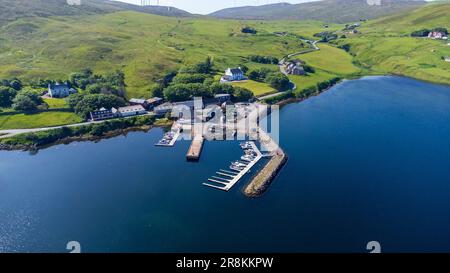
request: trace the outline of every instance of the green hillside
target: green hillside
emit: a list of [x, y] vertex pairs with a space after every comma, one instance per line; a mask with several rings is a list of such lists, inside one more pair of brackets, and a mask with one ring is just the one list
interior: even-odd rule
[[446, 62], [442, 59], [445, 56], [450, 56], [450, 46], [447, 45], [448, 41], [438, 40], [433, 40], [425, 38], [417, 38], [409, 37], [412, 31], [428, 28], [444, 27], [450, 30], [450, 3], [431, 4], [425, 7], [415, 10], [411, 12], [403, 13], [369, 22], [360, 29], [361, 33], [356, 35], [349, 35], [349, 38], [340, 40], [337, 44], [350, 46], [350, 53], [354, 55], [355, 62], [380, 74], [391, 73], [413, 77], [424, 80], [450, 84], [450, 63]]
[[[117, 12], [97, 15], [42, 18], [23, 18], [9, 24], [0, 29], [0, 78], [18, 77], [26, 81], [34, 79], [67, 79], [70, 74], [88, 67], [101, 74], [118, 69], [122, 70], [126, 73], [127, 96], [149, 96], [148, 90], [149, 86], [168, 72], [187, 64], [203, 60], [208, 56], [212, 56], [216, 68], [220, 70], [246, 62], [246, 58], [251, 54], [270, 55], [279, 57], [301, 50], [303, 45], [296, 36], [288, 35], [281, 37], [272, 33], [284, 29], [280, 23], [272, 25], [261, 22], [244, 23], [237, 21], [224, 21], [212, 19], [190, 18], [172, 18], [133, 12]], [[255, 35], [241, 33], [241, 28], [249, 24], [259, 30]], [[319, 31], [322, 27], [320, 22], [303, 23], [304, 28]]]
[[280, 20], [284, 19], [295, 20], [320, 20], [326, 22], [332, 22], [343, 23], [355, 21], [362, 19], [370, 19], [377, 18], [402, 11], [409, 10], [423, 6], [426, 2], [425, 1], [403, 0], [385, 0], [381, 1], [381, 5], [369, 5], [367, 0], [323, 0], [306, 3], [294, 4], [283, 3], [258, 6], [250, 6], [231, 8], [218, 11], [209, 15], [217, 18], [257, 20]]

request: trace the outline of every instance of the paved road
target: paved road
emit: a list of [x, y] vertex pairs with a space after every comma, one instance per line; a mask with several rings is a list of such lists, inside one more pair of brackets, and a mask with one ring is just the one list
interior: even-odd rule
[[[0, 139], [2, 138], [6, 138], [25, 133], [29, 133], [43, 131], [54, 129], [56, 129], [66, 127], [76, 127], [85, 125], [102, 123], [107, 121], [109, 120], [102, 120], [100, 121], [92, 121], [80, 123], [66, 125], [50, 127], [33, 128], [29, 129], [18, 129], [0, 130]], [[142, 116], [155, 115], [152, 113], [148, 113], [146, 114], [140, 116]], [[136, 116], [132, 116], [130, 117], [125, 117], [127, 118], [131, 118]]]

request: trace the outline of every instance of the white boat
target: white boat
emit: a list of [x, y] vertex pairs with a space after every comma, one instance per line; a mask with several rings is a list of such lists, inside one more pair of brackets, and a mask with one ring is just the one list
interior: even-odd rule
[[255, 156], [245, 155], [241, 157], [241, 160], [250, 162], [254, 160], [256, 158], [254, 157]]
[[247, 165], [237, 161], [236, 162], [232, 162], [231, 165], [239, 167], [243, 167], [243, 168], [247, 166]]
[[243, 142], [245, 143], [241, 143], [240, 146], [242, 149], [252, 149], [253, 147], [250, 142]]
[[245, 168], [241, 167], [239, 167], [232, 165], [230, 167], [231, 171], [232, 170], [240, 172], [241, 171]]

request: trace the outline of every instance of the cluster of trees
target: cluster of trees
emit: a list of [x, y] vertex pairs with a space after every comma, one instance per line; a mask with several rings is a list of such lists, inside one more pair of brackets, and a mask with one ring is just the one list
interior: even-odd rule
[[327, 31], [323, 31], [325, 32], [322, 32], [314, 34], [314, 38], [315, 37], [321, 38], [320, 42], [328, 42], [334, 40], [338, 38], [338, 35], [332, 32]]
[[411, 34], [412, 37], [424, 37], [428, 36], [430, 32], [441, 32], [445, 34], [446, 35], [448, 35], [448, 31], [446, 28], [442, 27], [436, 27], [438, 28], [430, 29], [423, 29], [415, 31], [414, 30]]
[[19, 91], [12, 101], [13, 102], [12, 107], [14, 110], [21, 111], [33, 111], [37, 110], [39, 106], [45, 104], [39, 93], [33, 90], [29, 89], [24, 89], [20, 91]]
[[277, 71], [272, 70], [267, 68], [259, 68], [261, 69], [257, 69], [250, 71], [248, 75], [250, 79], [255, 81], [268, 83], [271, 86], [279, 91], [284, 91], [288, 90], [291, 86], [291, 84], [289, 78], [285, 75]]
[[254, 28], [247, 26], [246, 26], [242, 28], [241, 31], [242, 33], [253, 34], [257, 34], [257, 30]]
[[66, 100], [70, 108], [78, 115], [84, 119], [88, 118], [91, 111], [97, 110], [103, 107], [109, 109], [113, 107], [117, 108], [125, 106], [126, 102], [124, 98], [125, 92], [125, 74], [121, 71], [117, 71], [101, 75], [94, 74], [91, 69], [88, 68], [83, 71], [71, 74], [70, 79], [67, 83], [70, 87], [76, 88], [86, 91], [73, 94], [66, 98]]
[[17, 91], [21, 90], [23, 86], [22, 82], [18, 79], [16, 78], [14, 78], [10, 80], [6, 79], [1, 79], [0, 82], [0, 86], [5, 87], [9, 87]]
[[6, 108], [10, 107], [13, 103], [13, 101], [17, 94], [22, 88], [23, 87], [22, 83], [19, 79], [15, 78], [11, 80], [5, 79], [1, 79], [0, 82], [0, 108]]
[[17, 91], [14, 89], [9, 87], [1, 86], [0, 87], [0, 108], [6, 108], [11, 107], [12, 103], [13, 105], [13, 100], [17, 94]]
[[118, 96], [123, 97], [125, 93], [125, 76], [123, 72], [118, 70], [119, 71], [112, 72], [105, 75], [98, 75], [94, 74], [92, 70], [88, 68], [82, 71], [83, 72], [74, 73], [70, 76], [69, 87], [73, 87], [85, 90], [90, 94], [110, 94]]
[[270, 56], [252, 55], [248, 57], [249, 60], [253, 62], [264, 64], [277, 64], [279, 63], [279, 59], [275, 57], [271, 56]]
[[78, 93], [74, 94], [71, 94], [66, 100], [69, 106], [76, 114], [85, 119], [89, 117], [89, 112], [97, 110], [103, 107], [109, 109], [113, 107], [115, 108], [122, 107], [126, 105], [126, 103], [124, 99], [115, 95], [109, 94], [89, 94], [85, 95]]
[[151, 92], [152, 96], [165, 98], [168, 101], [176, 102], [189, 100], [195, 97], [213, 98], [215, 94], [224, 93], [231, 94], [234, 100], [239, 101], [247, 101], [253, 97], [253, 93], [247, 89], [224, 84], [216, 83], [213, 78], [212, 71], [213, 64], [209, 57], [204, 61], [196, 64], [181, 68], [178, 72], [170, 72], [165, 76], [156, 84], [151, 87]]
[[0, 80], [0, 108], [7, 108], [11, 107], [15, 110], [20, 111], [34, 111], [38, 109], [38, 107], [45, 104], [38, 91], [36, 91], [30, 88], [24, 88], [22, 83], [19, 79], [15, 78], [11, 80], [5, 80], [7, 79]]

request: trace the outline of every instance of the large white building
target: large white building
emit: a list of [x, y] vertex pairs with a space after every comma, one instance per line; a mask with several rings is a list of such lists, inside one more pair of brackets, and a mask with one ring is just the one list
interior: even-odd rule
[[63, 98], [69, 96], [69, 95], [77, 92], [75, 89], [71, 88], [66, 84], [63, 84], [58, 83], [54, 84], [49, 84], [48, 87], [48, 93], [50, 97], [55, 98]]
[[244, 80], [245, 78], [243, 71], [242, 72], [241, 68], [229, 68], [225, 71], [225, 75], [223, 78], [224, 80], [229, 81], [237, 81]]

